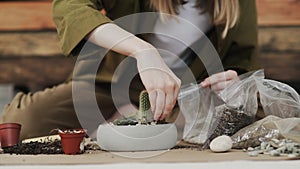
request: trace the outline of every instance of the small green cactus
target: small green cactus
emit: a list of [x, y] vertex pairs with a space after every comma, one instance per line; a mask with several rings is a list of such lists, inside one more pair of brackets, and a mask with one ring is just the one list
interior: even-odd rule
[[138, 121], [142, 124], [147, 124], [151, 122], [153, 122], [153, 115], [151, 111], [151, 107], [149, 99], [149, 96], [146, 90], [144, 90], [140, 93], [139, 100], [139, 104]]
[[149, 96], [146, 90], [144, 90], [140, 93], [139, 100], [139, 108], [140, 112], [144, 112], [148, 111], [151, 107], [149, 99]]
[[149, 124], [154, 121], [153, 116], [151, 109], [150, 101], [149, 100], [149, 96], [146, 90], [144, 90], [140, 93], [139, 98], [139, 111], [134, 113], [131, 116], [127, 117], [122, 117], [114, 120], [113, 123], [115, 125], [128, 125], [145, 124]]

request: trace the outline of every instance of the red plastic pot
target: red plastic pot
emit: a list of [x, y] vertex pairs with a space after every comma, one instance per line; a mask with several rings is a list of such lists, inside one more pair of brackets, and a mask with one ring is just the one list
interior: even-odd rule
[[82, 152], [81, 148], [80, 147], [84, 137], [86, 136], [86, 131], [82, 129], [77, 129], [76, 132], [70, 132], [66, 130], [62, 132], [59, 132], [59, 134], [61, 138], [62, 147], [65, 154], [78, 154]]
[[4, 124], [0, 124], [0, 136], [1, 146], [3, 147], [7, 147], [15, 145], [18, 143], [20, 134], [21, 126], [21, 124], [15, 123], [2, 123]]

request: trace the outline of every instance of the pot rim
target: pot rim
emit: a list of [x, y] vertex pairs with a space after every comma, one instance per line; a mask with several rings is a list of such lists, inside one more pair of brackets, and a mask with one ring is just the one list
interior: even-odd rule
[[72, 138], [85, 137], [86, 135], [86, 133], [59, 133], [59, 136], [62, 138]]
[[10, 128], [20, 129], [21, 128], [21, 124], [17, 123], [1, 123], [0, 126], [0, 130]]
[[66, 129], [68, 130], [64, 130], [62, 131], [72, 130], [76, 130], [80, 132], [74, 133], [69, 133], [63, 132], [59, 132], [59, 136], [62, 137], [66, 138], [70, 138], [75, 137], [73, 138], [80, 137], [85, 137], [86, 135], [87, 134], [85, 129]]

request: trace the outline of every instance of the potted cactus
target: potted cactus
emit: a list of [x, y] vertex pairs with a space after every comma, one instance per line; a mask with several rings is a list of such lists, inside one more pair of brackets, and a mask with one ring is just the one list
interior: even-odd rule
[[137, 151], [158, 150], [169, 149], [176, 145], [177, 139], [177, 130], [175, 124], [171, 123], [160, 122], [153, 122], [153, 115], [150, 108], [150, 103], [148, 94], [145, 90], [140, 93], [139, 100], [139, 111], [128, 117], [124, 117], [117, 119], [112, 123], [108, 123], [99, 125], [97, 132], [97, 141], [100, 147], [105, 150], [112, 151]]

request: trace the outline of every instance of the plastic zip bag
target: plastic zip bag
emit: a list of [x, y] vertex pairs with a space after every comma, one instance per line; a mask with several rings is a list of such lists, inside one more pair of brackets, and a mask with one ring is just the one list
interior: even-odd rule
[[266, 116], [271, 115], [273, 115], [284, 118], [293, 117], [300, 117], [300, 98], [297, 92], [291, 87], [286, 84], [274, 80], [264, 79], [260, 79], [262, 80], [257, 80], [257, 85], [260, 97], [260, 101], [262, 105], [264, 112]]
[[178, 103], [181, 111], [185, 119], [185, 124], [183, 134], [183, 139], [188, 142], [201, 144], [205, 142], [208, 138], [208, 131], [212, 128], [211, 124], [212, 125], [216, 119], [214, 111], [215, 110], [215, 106], [219, 106], [224, 104], [223, 100], [215, 93], [208, 89], [200, 87], [198, 84], [190, 84], [182, 87], [178, 99]]
[[179, 106], [183, 115], [185, 118], [185, 125], [183, 135], [183, 139], [188, 142], [200, 144], [204, 144], [204, 149], [214, 137], [225, 134], [231, 136], [240, 129], [254, 122], [254, 118], [257, 110], [257, 89], [255, 79], [263, 79], [264, 75], [263, 70], [258, 70], [260, 71], [251, 72], [241, 75], [234, 83], [227, 88], [225, 88], [219, 96], [213, 91], [199, 87], [196, 83], [182, 88], [178, 99]]
[[206, 143], [207, 145], [213, 139], [218, 136], [222, 135], [226, 135], [230, 136], [234, 134], [239, 130], [246, 126], [250, 125], [255, 121], [255, 117], [258, 107], [257, 96], [258, 90], [256, 85], [256, 81], [264, 78], [264, 70], [254, 71], [250, 72], [240, 75], [236, 81], [232, 84], [226, 88], [220, 93], [220, 97], [224, 100], [226, 104], [221, 106], [216, 107], [215, 112], [217, 118], [215, 124], [217, 126], [212, 128], [210, 136]]
[[270, 115], [240, 130], [232, 136], [231, 136], [233, 143], [233, 148], [242, 148], [255, 147], [259, 146], [262, 142], [267, 142], [273, 139], [283, 139], [283, 138], [291, 140], [295, 142], [300, 143], [300, 118], [292, 117], [294, 118], [281, 118], [276, 116]]

